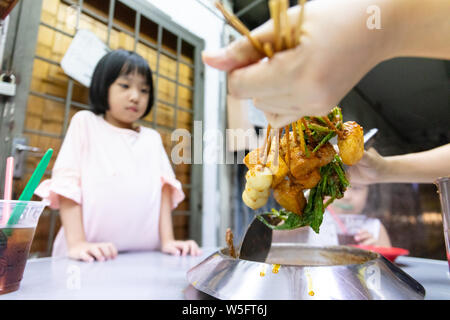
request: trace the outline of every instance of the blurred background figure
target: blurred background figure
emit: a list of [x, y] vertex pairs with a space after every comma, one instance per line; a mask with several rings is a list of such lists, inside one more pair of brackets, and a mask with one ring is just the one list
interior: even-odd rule
[[[378, 218], [370, 217], [370, 212], [373, 208], [371, 204], [376, 196], [375, 189], [368, 186], [360, 185], [354, 185], [346, 191], [345, 195], [342, 199], [336, 200], [326, 209], [326, 214], [333, 219], [337, 228], [338, 244], [352, 244], [373, 245], [386, 247], [390, 247], [391, 243], [386, 229]], [[371, 201], [369, 201], [369, 195], [373, 195]]]
[[273, 242], [296, 242], [305, 243], [313, 245], [348, 245], [353, 244], [370, 245], [388, 247], [392, 246], [386, 229], [378, 218], [374, 217], [376, 213], [372, 211], [379, 199], [378, 190], [375, 185], [367, 186], [356, 184], [347, 189], [343, 198], [333, 202], [325, 211], [319, 234], [315, 233], [310, 227], [305, 227], [289, 231], [274, 231]]

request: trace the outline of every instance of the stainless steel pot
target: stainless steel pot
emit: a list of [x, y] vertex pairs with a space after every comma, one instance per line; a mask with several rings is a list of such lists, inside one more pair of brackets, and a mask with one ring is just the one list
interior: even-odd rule
[[297, 300], [306, 299], [335, 299], [339, 300], [356, 299], [423, 299], [425, 295], [425, 289], [416, 281], [392, 263], [377, 253], [348, 246], [329, 246], [325, 247], [313, 246], [291, 243], [273, 243], [265, 263], [232, 258], [228, 253], [228, 249], [224, 248], [211, 255], [199, 264], [188, 271], [187, 276], [189, 282], [197, 289], [213, 297], [220, 299], [264, 300], [281, 299]]

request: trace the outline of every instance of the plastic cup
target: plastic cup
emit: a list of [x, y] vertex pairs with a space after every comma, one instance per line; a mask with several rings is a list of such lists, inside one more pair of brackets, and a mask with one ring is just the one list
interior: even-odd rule
[[356, 233], [338, 233], [338, 244], [341, 245], [348, 245], [357, 244], [357, 242], [355, 239]]
[[[18, 290], [21, 282], [28, 257], [36, 226], [39, 218], [44, 209], [47, 204], [46, 202], [28, 201], [0, 200], [0, 218], [7, 212], [11, 215], [15, 208], [22, 210], [20, 218], [16, 224], [12, 225], [2, 222], [0, 225], [0, 295]], [[2, 221], [8, 219], [0, 219]]]
[[338, 232], [338, 241], [339, 245], [348, 245], [357, 244], [357, 242], [354, 238], [360, 231], [363, 227], [363, 226], [367, 219], [364, 215], [344, 214], [339, 214], [339, 218], [343, 225], [344, 225], [347, 232], [346, 233], [340, 230]]

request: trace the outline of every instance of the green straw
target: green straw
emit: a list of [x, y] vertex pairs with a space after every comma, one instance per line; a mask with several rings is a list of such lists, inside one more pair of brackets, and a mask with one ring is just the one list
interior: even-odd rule
[[[31, 177], [25, 188], [17, 201], [30, 201], [44, 174], [51, 158], [54, 149], [48, 149], [36, 168]], [[16, 224], [19, 220], [26, 206], [26, 205], [18, 203], [15, 207], [8, 221], [8, 225], [12, 225]]]

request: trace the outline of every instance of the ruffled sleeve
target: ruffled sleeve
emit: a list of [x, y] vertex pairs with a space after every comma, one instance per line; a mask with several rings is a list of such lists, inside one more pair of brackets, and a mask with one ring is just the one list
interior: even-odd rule
[[166, 184], [170, 185], [172, 191], [171, 194], [172, 209], [174, 209], [185, 199], [185, 195], [182, 189], [182, 184], [177, 180], [172, 168], [170, 162], [163, 145], [161, 138], [158, 133], [159, 141], [159, 145], [161, 164], [161, 173], [160, 177], [161, 181], [161, 188]]
[[49, 206], [54, 209], [59, 209], [59, 195], [68, 198], [81, 205], [82, 198], [81, 185], [81, 156], [83, 152], [83, 117], [80, 111], [73, 117], [62, 145], [52, 170], [52, 175], [51, 179], [46, 180], [41, 183], [36, 190], [35, 194], [49, 202]]

